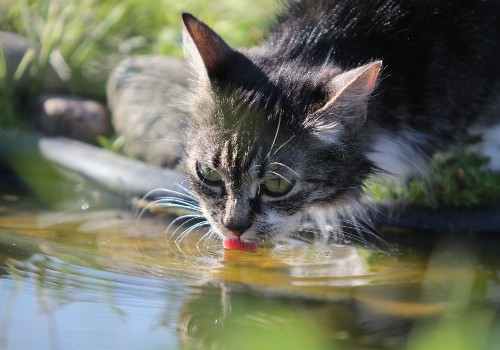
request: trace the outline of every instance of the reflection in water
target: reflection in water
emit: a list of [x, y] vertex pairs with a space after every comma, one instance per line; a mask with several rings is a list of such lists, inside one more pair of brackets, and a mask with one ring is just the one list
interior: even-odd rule
[[402, 337], [407, 331], [412, 321], [406, 318], [388, 316], [371, 309], [354, 299], [340, 298], [336, 301], [327, 302], [315, 299], [278, 296], [271, 297], [258, 291], [241, 286], [230, 288], [224, 285], [212, 285], [203, 287], [198, 294], [192, 294], [184, 304], [179, 318], [179, 336], [182, 344], [187, 348], [222, 348], [233, 349], [240, 348], [241, 344], [246, 344], [246, 348], [327, 349], [338, 348], [347, 343], [383, 348], [396, 345], [401, 342]]
[[[11, 273], [15, 278], [0, 281], [0, 348], [5, 349], [125, 349], [176, 348], [175, 322], [182, 296], [171, 293], [167, 298], [160, 282], [154, 285], [148, 280], [136, 278], [124, 278], [118, 279], [116, 275], [103, 273], [99, 276], [78, 276], [79, 273], [90, 273], [88, 269], [81, 268], [70, 271], [65, 263], [53, 261], [46, 266], [35, 255], [32, 264], [38, 264], [39, 268], [28, 271], [22, 271], [23, 265], [12, 269]], [[147, 309], [162, 314], [162, 321]], [[28, 277], [20, 278], [21, 275], [31, 275], [33, 279]], [[131, 284], [135, 284], [136, 288], [130, 288]], [[143, 282], [148, 282], [144, 287]]]
[[[166, 231], [170, 218], [142, 218], [138, 223], [134, 214], [126, 211], [96, 211], [60, 212], [25, 209], [9, 210], [10, 203], [0, 215], [0, 349], [88, 349], [267, 348], [307, 349], [400, 348], [406, 345], [413, 349], [443, 348], [434, 344], [449, 344], [450, 338], [438, 338], [447, 334], [462, 334], [461, 339], [482, 339], [483, 349], [495, 343], [498, 326], [496, 316], [500, 299], [498, 244], [487, 244], [489, 251], [478, 245], [473, 248], [469, 241], [462, 245], [459, 238], [442, 242], [434, 248], [434, 252], [411, 250], [401, 246], [398, 254], [388, 254], [350, 246], [310, 245], [297, 241], [260, 249], [257, 254], [223, 250], [221, 242], [205, 235], [205, 231], [194, 231], [179, 240], [174, 227]], [[456, 322], [465, 317], [480, 326]]]

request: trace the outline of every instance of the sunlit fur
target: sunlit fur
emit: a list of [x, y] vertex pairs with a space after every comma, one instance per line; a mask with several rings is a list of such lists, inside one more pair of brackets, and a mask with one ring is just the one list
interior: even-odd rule
[[[364, 195], [364, 183], [374, 175], [388, 175], [400, 178], [420, 172], [423, 163], [436, 151], [445, 149], [466, 136], [472, 125], [487, 125], [500, 116], [498, 97], [500, 93], [499, 47], [500, 29], [498, 25], [499, 2], [491, 0], [373, 0], [369, 1], [333, 0], [290, 1], [278, 18], [269, 35], [262, 44], [250, 49], [233, 50], [214, 32], [191, 15], [184, 14], [186, 52], [193, 68], [192, 95], [186, 98], [193, 118], [186, 142], [184, 170], [203, 214], [213, 230], [223, 237], [234, 237], [232, 231], [241, 233], [241, 240], [270, 241], [302, 229], [319, 237], [345, 239], [355, 243], [369, 244], [373, 235], [370, 225], [370, 210]], [[293, 190], [284, 196], [271, 198], [259, 192], [263, 182], [272, 177], [284, 178], [294, 182]], [[225, 182], [220, 186], [208, 186], [195, 170], [199, 163], [220, 173]]]

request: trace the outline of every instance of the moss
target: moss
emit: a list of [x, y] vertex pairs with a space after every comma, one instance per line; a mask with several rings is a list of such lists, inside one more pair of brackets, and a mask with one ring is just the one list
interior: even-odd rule
[[495, 173], [488, 169], [489, 158], [474, 152], [468, 151], [468, 146], [481, 141], [480, 137], [474, 137], [447, 154], [441, 153], [436, 154], [430, 162], [429, 167], [432, 175], [425, 179], [419, 178], [414, 178], [404, 183], [396, 182], [386, 183], [375, 181], [367, 185], [368, 190], [376, 200], [402, 201], [421, 204], [434, 208], [441, 205], [459, 207], [469, 207], [473, 205], [500, 203], [500, 173]]

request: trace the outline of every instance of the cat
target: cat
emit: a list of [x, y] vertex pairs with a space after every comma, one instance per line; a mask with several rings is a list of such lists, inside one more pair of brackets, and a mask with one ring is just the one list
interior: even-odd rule
[[467, 137], [470, 131], [478, 126], [489, 127], [500, 121], [500, 0], [303, 0], [288, 2], [261, 44], [251, 48], [233, 49], [209, 27], [191, 14], [183, 13], [185, 53], [193, 71], [189, 111], [193, 117], [186, 141], [184, 167], [189, 183], [212, 230], [225, 239], [237, 238], [243, 242], [270, 242], [297, 231], [306, 221], [314, 223], [314, 231], [325, 237], [342, 236], [343, 228], [355, 228], [367, 233], [371, 214], [364, 188], [366, 181], [374, 175], [403, 179], [418, 173], [425, 174], [425, 164], [434, 152], [444, 150]]

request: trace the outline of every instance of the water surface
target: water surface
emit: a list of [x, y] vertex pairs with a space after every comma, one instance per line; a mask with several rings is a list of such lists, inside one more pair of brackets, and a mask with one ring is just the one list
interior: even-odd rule
[[377, 251], [369, 248], [335, 245], [312, 245], [298, 240], [250, 253], [224, 250], [220, 241], [206, 236], [202, 229], [181, 237], [183, 228], [167, 227], [176, 215], [138, 217], [134, 210], [79, 205], [63, 209], [52, 209], [37, 203], [29, 196], [10, 192], [0, 197], [0, 349], [150, 349], [233, 348], [342, 349], [431, 349], [436, 348], [491, 349], [500, 348], [498, 309], [500, 298], [500, 255], [498, 241], [471, 235], [438, 238], [420, 233], [387, 235], [394, 248], [390, 251]]

